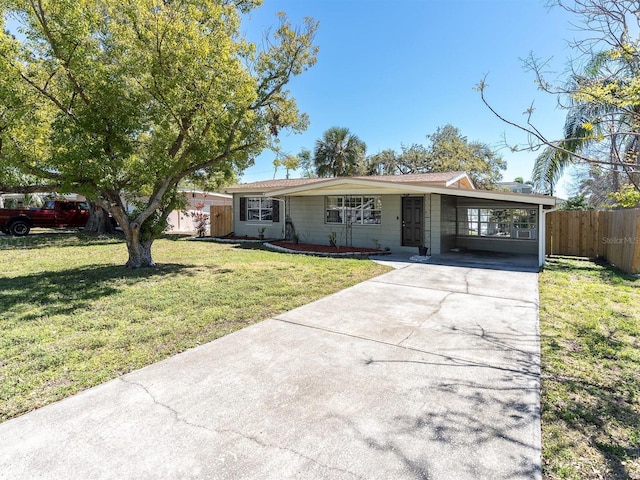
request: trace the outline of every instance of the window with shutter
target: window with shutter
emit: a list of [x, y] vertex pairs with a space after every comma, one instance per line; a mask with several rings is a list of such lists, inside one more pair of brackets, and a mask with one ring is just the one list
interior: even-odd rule
[[242, 197], [240, 200], [240, 221], [265, 222], [279, 221], [279, 201], [270, 199], [271, 198], [257, 197]]

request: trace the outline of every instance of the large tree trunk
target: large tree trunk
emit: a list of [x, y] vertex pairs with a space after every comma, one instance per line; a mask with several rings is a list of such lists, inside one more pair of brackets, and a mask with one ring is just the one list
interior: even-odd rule
[[128, 260], [125, 266], [128, 268], [135, 269], [143, 267], [155, 267], [156, 265], [152, 258], [151, 249], [154, 239], [146, 240], [140, 240], [139, 229], [136, 225], [125, 233], [127, 248], [129, 256]]
[[94, 232], [100, 234], [106, 234], [113, 233], [115, 229], [112, 220], [107, 211], [106, 211], [101, 207], [90, 201], [88, 201], [90, 212], [90, 217], [84, 229], [85, 231]]

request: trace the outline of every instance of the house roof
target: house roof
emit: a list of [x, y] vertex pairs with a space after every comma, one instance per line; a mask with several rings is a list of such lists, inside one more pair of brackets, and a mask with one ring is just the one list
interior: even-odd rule
[[509, 202], [534, 205], [555, 206], [556, 202], [554, 197], [549, 196], [498, 191], [480, 190], [474, 188], [465, 172], [448, 172], [441, 174], [427, 174], [384, 176], [347, 177], [277, 180], [258, 182], [230, 187], [226, 191], [230, 193], [239, 193], [244, 194], [251, 193], [274, 197], [295, 196], [342, 195], [380, 195], [389, 194], [412, 195], [422, 195], [432, 193], [500, 202]]
[[430, 173], [398, 175], [370, 176], [315, 178], [283, 179], [276, 179], [235, 185], [225, 189], [227, 193], [253, 192], [265, 194], [277, 190], [327, 183], [331, 183], [337, 180], [362, 180], [387, 183], [402, 184], [427, 185], [441, 185], [447, 187], [459, 182], [462, 188], [467, 188], [474, 189], [473, 183], [465, 172], [444, 172], [440, 173]]
[[206, 196], [226, 198], [231, 198], [231, 195], [217, 192], [204, 191], [202, 190], [186, 188], [180, 188], [179, 187], [178, 192], [185, 193], [193, 193], [202, 195]]
[[225, 188], [224, 191], [228, 193], [245, 192], [259, 192], [266, 193], [272, 190], [277, 189], [293, 187], [317, 183], [328, 179], [324, 178], [301, 178], [299, 179], [278, 179], [254, 182], [243, 184], [238, 184]]

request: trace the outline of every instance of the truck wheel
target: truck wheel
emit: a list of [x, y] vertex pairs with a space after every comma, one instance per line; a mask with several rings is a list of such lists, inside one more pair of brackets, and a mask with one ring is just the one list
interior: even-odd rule
[[16, 236], [26, 236], [29, 232], [31, 227], [30, 227], [29, 223], [23, 220], [17, 220], [12, 222], [9, 228], [9, 234]]

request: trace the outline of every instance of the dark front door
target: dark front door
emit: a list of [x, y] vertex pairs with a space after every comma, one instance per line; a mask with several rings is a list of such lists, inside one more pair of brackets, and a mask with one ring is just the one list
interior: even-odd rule
[[424, 197], [402, 197], [402, 246], [424, 246], [424, 230], [423, 226], [424, 212]]

